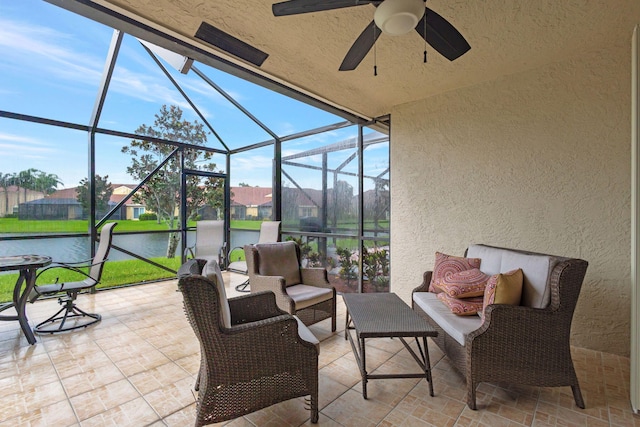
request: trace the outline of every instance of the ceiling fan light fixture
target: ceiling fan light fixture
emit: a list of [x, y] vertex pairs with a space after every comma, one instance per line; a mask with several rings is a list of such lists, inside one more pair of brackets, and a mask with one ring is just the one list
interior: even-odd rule
[[376, 9], [374, 16], [374, 20], [377, 27], [384, 33], [390, 35], [403, 35], [414, 29], [425, 13], [424, 0], [384, 0]]

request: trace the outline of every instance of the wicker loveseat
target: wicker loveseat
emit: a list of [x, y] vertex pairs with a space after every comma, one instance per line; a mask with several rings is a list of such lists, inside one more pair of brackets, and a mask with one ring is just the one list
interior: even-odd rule
[[309, 396], [310, 418], [312, 423], [318, 423], [318, 366], [319, 342], [300, 320], [278, 308], [272, 292], [254, 293], [227, 299], [218, 264], [215, 260], [192, 259], [183, 265], [178, 272], [178, 287], [183, 296], [186, 315], [200, 343], [201, 351], [201, 365], [195, 388], [198, 392], [196, 426], [201, 426], [233, 419], [283, 401], [302, 396]]
[[484, 321], [478, 316], [456, 316], [437, 298], [435, 293], [428, 291], [432, 275], [431, 271], [424, 272], [423, 283], [412, 293], [412, 307], [438, 330], [438, 337], [433, 339], [466, 378], [468, 407], [476, 410], [476, 387], [481, 382], [509, 383], [548, 387], [571, 386], [576, 404], [580, 409], [585, 407], [570, 352], [570, 333], [573, 314], [588, 264], [583, 260], [482, 245], [471, 245], [466, 252], [466, 258], [481, 258], [480, 271], [492, 275], [520, 268], [524, 272], [521, 305], [492, 304], [486, 307]]

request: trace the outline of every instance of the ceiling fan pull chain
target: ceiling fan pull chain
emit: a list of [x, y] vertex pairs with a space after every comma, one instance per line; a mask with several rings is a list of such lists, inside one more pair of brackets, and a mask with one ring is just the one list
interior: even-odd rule
[[374, 52], [374, 76], [377, 76], [377, 58], [376, 39], [376, 27], [374, 24], [373, 29], [373, 38], [374, 42], [373, 46]]
[[423, 62], [426, 63], [427, 63], [427, 43], [426, 39], [427, 31], [427, 23], [426, 18], [427, 12], [425, 9], [425, 12], [423, 16], [424, 28], [424, 35], [425, 35], [424, 39], [425, 43], [424, 52], [424, 57]]

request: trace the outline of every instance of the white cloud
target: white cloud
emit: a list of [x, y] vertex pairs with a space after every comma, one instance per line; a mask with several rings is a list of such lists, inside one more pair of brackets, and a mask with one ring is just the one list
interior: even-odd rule
[[54, 78], [64, 79], [77, 84], [81, 82], [94, 84], [99, 80], [104, 62], [95, 57], [75, 51], [69, 47], [72, 36], [47, 27], [16, 21], [12, 21], [0, 18], [0, 53], [6, 66], [11, 65], [22, 70], [41, 71]]

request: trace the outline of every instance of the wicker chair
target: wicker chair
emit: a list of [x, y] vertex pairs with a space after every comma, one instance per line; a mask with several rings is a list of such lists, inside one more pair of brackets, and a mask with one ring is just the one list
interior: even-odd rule
[[[478, 328], [471, 327], [463, 346], [416, 303], [416, 297], [422, 293], [427, 293], [432, 275], [431, 271], [424, 272], [422, 284], [413, 290], [413, 308], [438, 331], [438, 336], [433, 339], [455, 366], [466, 378], [468, 407], [476, 410], [476, 387], [481, 382], [491, 382], [548, 387], [571, 386], [577, 407], [585, 408], [570, 352], [570, 334], [572, 318], [588, 264], [585, 260], [482, 245], [473, 245], [476, 251], [507, 254], [516, 260], [525, 257], [548, 257], [550, 261], [545, 276], [549, 302], [542, 308], [530, 307], [524, 295], [521, 305], [494, 304], [487, 306], [484, 323], [473, 316], [463, 316], [460, 322], [477, 322]], [[481, 270], [487, 260], [482, 259]], [[470, 258], [477, 255], [467, 253]], [[525, 266], [525, 283], [527, 271]]]
[[332, 322], [332, 332], [336, 331], [336, 289], [329, 283], [326, 268], [302, 268], [299, 245], [292, 241], [249, 245], [244, 247], [251, 287], [251, 292], [270, 291], [275, 292], [276, 302], [281, 309], [300, 318], [307, 326], [329, 318]]
[[[201, 345], [201, 366], [195, 388], [198, 392], [196, 426], [201, 426], [233, 419], [282, 401], [302, 396], [310, 396], [311, 423], [318, 423], [318, 364], [319, 342], [296, 317], [277, 309], [273, 293], [267, 292], [249, 294], [226, 300], [224, 288], [216, 261], [193, 259], [184, 264], [179, 271], [178, 289], [183, 293], [185, 313]], [[207, 272], [209, 264], [214, 264], [215, 275]]]

